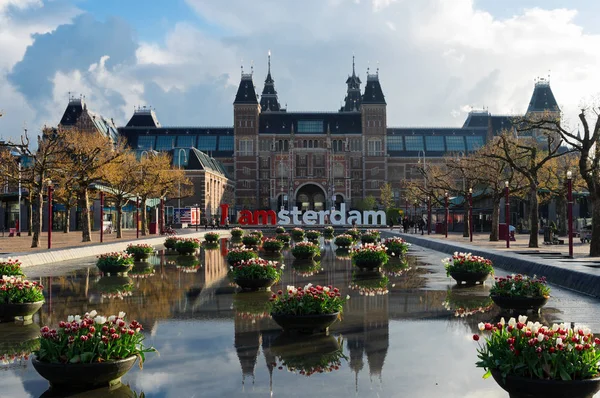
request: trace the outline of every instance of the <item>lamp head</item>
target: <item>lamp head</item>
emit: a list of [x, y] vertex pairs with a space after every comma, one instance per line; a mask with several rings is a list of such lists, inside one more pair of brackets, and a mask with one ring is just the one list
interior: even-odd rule
[[568, 172], [567, 170], [566, 176], [567, 174], [567, 179], [570, 180], [572, 179], [572, 172], [570, 169]]
[[449, 196], [448, 192], [445, 192], [445, 197], [448, 197]]
[[508, 188], [509, 186], [509, 182], [507, 181], [505, 181], [505, 187]]
[[472, 194], [473, 193], [473, 189], [471, 188], [469, 188], [469, 193]]

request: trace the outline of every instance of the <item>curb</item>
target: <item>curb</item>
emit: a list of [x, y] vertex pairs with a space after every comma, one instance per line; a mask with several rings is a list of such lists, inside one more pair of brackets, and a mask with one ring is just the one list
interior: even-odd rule
[[[113, 243], [94, 243], [89, 245], [77, 247], [53, 249], [30, 253], [10, 253], [0, 256], [0, 261], [6, 261], [10, 258], [17, 259], [21, 262], [23, 268], [39, 265], [60, 262], [99, 255], [104, 253], [122, 251], [126, 249], [128, 245], [132, 243], [158, 246], [163, 244], [166, 236], [157, 236], [159, 237], [121, 241]], [[189, 238], [203, 238], [205, 233], [213, 231], [184, 233], [178, 236]], [[225, 236], [229, 236], [229, 230], [225, 231], [222, 230], [218, 231], [214, 231], [219, 233], [221, 237]]]
[[508, 255], [502, 253], [498, 253], [492, 250], [488, 251], [454, 243], [451, 244], [414, 236], [407, 234], [401, 234], [393, 233], [400, 236], [409, 243], [422, 247], [445, 253], [452, 254], [457, 251], [462, 252], [470, 252], [475, 255], [482, 256], [491, 260], [495, 266], [511, 272], [529, 275], [545, 276], [547, 281], [558, 286], [596, 297], [600, 297], [600, 275], [596, 275], [576, 270], [538, 262], [523, 257], [516, 254]]

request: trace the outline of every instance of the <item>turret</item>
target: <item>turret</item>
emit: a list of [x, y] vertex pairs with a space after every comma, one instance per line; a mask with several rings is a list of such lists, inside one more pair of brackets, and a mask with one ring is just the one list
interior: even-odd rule
[[274, 86], [274, 81], [271, 75], [271, 53], [269, 50], [268, 57], [268, 72], [267, 76], [265, 80], [264, 87], [261, 96], [260, 103], [262, 112], [277, 112], [281, 110], [280, 105], [278, 101], [277, 92]]
[[527, 110], [527, 114], [533, 113], [550, 112], [560, 113], [560, 109], [550, 87], [549, 80], [544, 78], [538, 78], [535, 83], [534, 90]]
[[361, 90], [360, 88], [361, 82], [360, 78], [356, 75], [355, 70], [355, 58], [353, 55], [352, 70], [352, 75], [348, 77], [346, 82], [347, 86], [347, 93], [345, 98], [344, 103], [340, 110], [342, 112], [359, 111], [361, 104]]

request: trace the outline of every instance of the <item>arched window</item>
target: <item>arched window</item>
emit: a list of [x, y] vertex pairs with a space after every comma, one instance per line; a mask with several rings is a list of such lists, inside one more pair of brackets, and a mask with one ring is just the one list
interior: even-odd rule
[[304, 140], [303, 143], [303, 148], [308, 148], [307, 141], [308, 140]]
[[308, 142], [309, 144], [309, 148], [313, 148], [313, 140], [309, 140]]
[[284, 140], [283, 143], [284, 143], [283, 148], [284, 151], [288, 151], [289, 149], [289, 145], [288, 140]]

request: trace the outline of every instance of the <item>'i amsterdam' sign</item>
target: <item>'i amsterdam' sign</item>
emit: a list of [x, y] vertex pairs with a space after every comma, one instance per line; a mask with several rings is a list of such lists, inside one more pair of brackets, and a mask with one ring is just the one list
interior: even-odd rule
[[[333, 225], [343, 226], [352, 224], [370, 226], [386, 226], [386, 215], [384, 211], [365, 211], [361, 212], [356, 210], [346, 211], [345, 204], [342, 203], [339, 211], [335, 210], [327, 210], [315, 211], [309, 210], [303, 212], [296, 207], [291, 210], [281, 210], [277, 213], [272, 210], [241, 210], [238, 222], [242, 225], [313, 225], [317, 224], [322, 225], [327, 223]], [[229, 215], [229, 204], [220, 204], [221, 214], [221, 225], [224, 225]]]

